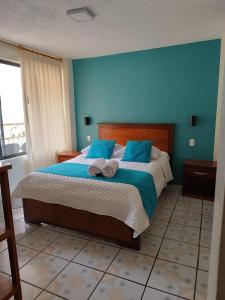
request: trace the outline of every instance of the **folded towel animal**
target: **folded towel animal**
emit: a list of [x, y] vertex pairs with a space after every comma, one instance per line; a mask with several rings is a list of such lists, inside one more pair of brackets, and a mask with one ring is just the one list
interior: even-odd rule
[[103, 166], [105, 165], [105, 159], [101, 158], [98, 159], [92, 164], [88, 167], [88, 174], [91, 176], [95, 176], [99, 174], [101, 174]]
[[106, 177], [107, 178], [109, 178], [114, 177], [119, 167], [119, 163], [115, 160], [108, 160], [110, 161], [106, 162], [102, 168], [102, 175]]

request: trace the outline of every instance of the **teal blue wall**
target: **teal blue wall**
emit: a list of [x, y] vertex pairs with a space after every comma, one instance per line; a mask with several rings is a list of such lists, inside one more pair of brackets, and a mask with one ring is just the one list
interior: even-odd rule
[[[213, 154], [217, 96], [220, 52], [220, 40], [214, 40], [181, 45], [101, 57], [77, 60], [73, 60], [74, 76], [75, 98], [77, 136], [78, 150], [86, 145], [86, 135], [97, 137], [97, 122], [172, 123], [176, 124], [174, 147], [174, 164], [173, 169], [176, 180], [181, 181], [182, 167], [182, 160], [187, 158], [198, 159], [213, 159]], [[197, 115], [198, 123], [196, 127], [191, 127], [189, 121], [190, 115]], [[83, 116], [91, 116], [93, 125], [83, 126]], [[188, 147], [189, 138], [196, 138], [196, 147]]]

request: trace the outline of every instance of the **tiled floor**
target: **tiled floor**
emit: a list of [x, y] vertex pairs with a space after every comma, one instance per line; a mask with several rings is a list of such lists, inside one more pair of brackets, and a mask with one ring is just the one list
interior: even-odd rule
[[[144, 233], [142, 237], [142, 246], [139, 252], [123, 248], [112, 242], [84, 234], [62, 228], [46, 225], [39, 226], [24, 224], [22, 209], [18, 208], [13, 210], [21, 279], [24, 300], [58, 300], [62, 299], [73, 300], [165, 300], [185, 299], [200, 300], [206, 300], [209, 261], [213, 208], [212, 202], [188, 198], [180, 196], [180, 186], [170, 185], [159, 199], [157, 210], [149, 228]], [[10, 271], [8, 263], [7, 245], [3, 241], [0, 245], [0, 272], [10, 275]], [[0, 223], [4, 222], [3, 218], [0, 204]]]

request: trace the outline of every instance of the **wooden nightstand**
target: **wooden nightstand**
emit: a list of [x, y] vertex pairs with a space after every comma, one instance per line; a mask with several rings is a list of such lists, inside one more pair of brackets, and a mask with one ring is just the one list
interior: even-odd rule
[[216, 169], [217, 165], [215, 161], [195, 160], [185, 160], [183, 163], [183, 176], [182, 195], [186, 196], [191, 197], [209, 200], [213, 201], [214, 199], [215, 188], [216, 174]]
[[73, 158], [80, 155], [82, 153], [78, 151], [63, 151], [65, 152], [60, 152], [56, 153], [56, 159], [58, 163], [60, 163]]

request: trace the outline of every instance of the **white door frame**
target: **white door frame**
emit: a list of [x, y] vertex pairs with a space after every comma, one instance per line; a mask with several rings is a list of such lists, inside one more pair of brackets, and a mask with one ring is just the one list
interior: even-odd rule
[[218, 101], [217, 113], [219, 113], [219, 118], [217, 114], [217, 127], [216, 148], [218, 152], [217, 159], [218, 164], [217, 167], [216, 190], [215, 194], [214, 211], [213, 222], [212, 237], [209, 272], [208, 291], [208, 300], [225, 300], [225, 75], [225, 42], [222, 38], [221, 53], [220, 76], [219, 82]]

